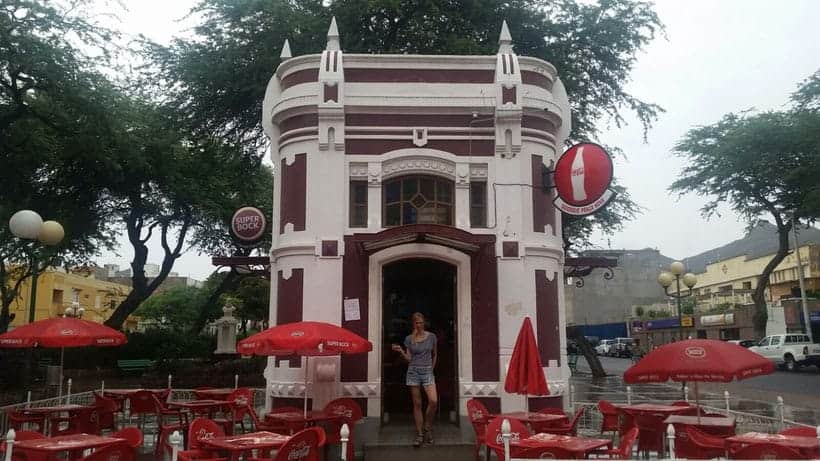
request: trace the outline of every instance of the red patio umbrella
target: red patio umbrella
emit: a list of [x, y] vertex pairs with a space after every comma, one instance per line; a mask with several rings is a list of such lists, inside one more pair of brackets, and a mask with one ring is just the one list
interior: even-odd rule
[[626, 371], [623, 376], [626, 383], [658, 383], [670, 380], [681, 382], [686, 381], [695, 382], [696, 400], [699, 404], [697, 382], [730, 382], [735, 379], [740, 380], [773, 373], [775, 369], [774, 362], [758, 354], [738, 345], [723, 341], [703, 339], [689, 339], [668, 344], [657, 348], [649, 353], [641, 360]]
[[9, 348], [26, 348], [33, 347], [60, 348], [60, 396], [62, 391], [64, 348], [69, 347], [98, 346], [102, 347], [123, 345], [127, 342], [126, 336], [121, 332], [99, 323], [68, 317], [58, 317], [41, 320], [18, 327], [11, 331], [0, 335], [0, 347]]
[[[334, 355], [366, 353], [372, 351], [372, 343], [350, 331], [341, 327], [323, 322], [303, 321], [278, 325], [244, 339], [237, 344], [237, 351], [243, 355], [252, 355], [275, 356], [295, 355], [306, 356], [308, 361], [310, 356], [330, 356]], [[307, 376], [308, 364], [306, 360], [305, 373], [305, 390], [304, 411], [306, 416], [307, 408]]]
[[506, 392], [520, 394], [525, 396], [526, 407], [528, 412], [528, 395], [549, 395], [549, 391], [542, 367], [538, 348], [529, 317], [525, 317], [518, 335], [508, 367], [504, 388]]

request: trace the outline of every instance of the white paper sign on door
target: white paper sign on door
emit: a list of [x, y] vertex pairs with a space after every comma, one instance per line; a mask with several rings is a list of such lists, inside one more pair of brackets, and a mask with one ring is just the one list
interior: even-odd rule
[[343, 303], [345, 321], [360, 320], [360, 313], [359, 298], [352, 298], [350, 299], [345, 299]]

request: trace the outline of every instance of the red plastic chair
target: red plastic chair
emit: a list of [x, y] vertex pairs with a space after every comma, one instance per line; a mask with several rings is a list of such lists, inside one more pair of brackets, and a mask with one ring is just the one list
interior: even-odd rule
[[[496, 455], [499, 461], [507, 461], [504, 456], [504, 451], [503, 440], [501, 436], [501, 426], [504, 419], [508, 419], [510, 424], [511, 432], [512, 436], [510, 440], [515, 441], [528, 437], [531, 435], [525, 424], [518, 420], [505, 418], [500, 416], [496, 416], [487, 424], [485, 435], [485, 443]], [[517, 457], [517, 452], [513, 453], [511, 450], [511, 456]]]
[[812, 459], [794, 449], [781, 445], [765, 443], [755, 444], [746, 446], [729, 455], [729, 459], [765, 460], [793, 460]]
[[561, 408], [546, 407], [537, 411], [537, 412], [542, 414], [559, 415], [566, 416], [566, 415], [565, 411]]
[[[319, 434], [314, 428], [308, 428], [293, 435], [277, 452], [272, 461], [311, 461], [318, 458], [318, 444]], [[248, 458], [248, 461], [271, 461], [271, 458]]]
[[[288, 434], [289, 432], [287, 425], [283, 424], [269, 423], [260, 419], [252, 406], [248, 405], [248, 414], [251, 418], [254, 425], [255, 430], [260, 431], [266, 431], [284, 434]], [[300, 412], [304, 410], [293, 407], [280, 407], [282, 408], [273, 409], [269, 414], [280, 412]]]
[[7, 416], [9, 426], [17, 431], [24, 430], [26, 426], [36, 426], [36, 432], [44, 433], [46, 415], [42, 414], [38, 414], [28, 413], [24, 410], [15, 410], [8, 413]]
[[577, 434], [577, 427], [585, 411], [585, 407], [580, 407], [576, 412], [574, 416], [571, 421], [567, 424], [561, 425], [556, 425], [550, 426], [543, 428], [543, 431], [548, 433], [568, 435], [573, 435], [573, 436]]
[[602, 420], [600, 430], [601, 435], [606, 432], [618, 432], [619, 428], [619, 423], [617, 409], [612, 403], [606, 400], [600, 400], [596, 406], [602, 415]]
[[144, 441], [144, 437], [142, 432], [139, 428], [135, 427], [127, 427], [115, 432], [111, 435], [112, 437], [125, 439], [128, 445], [135, 449], [141, 447]]
[[238, 422], [244, 434], [245, 431], [244, 420], [248, 413], [247, 408], [253, 405], [253, 391], [246, 388], [240, 388], [233, 391], [226, 399], [230, 404], [225, 408], [226, 414], [226, 418], [214, 418], [213, 421], [223, 426], [227, 435], [232, 435], [234, 427]]
[[473, 399], [469, 399], [466, 403], [468, 416], [473, 427], [475, 435], [474, 456], [474, 460], [478, 461], [480, 457], [480, 449], [483, 444], [486, 450], [485, 459], [489, 459], [489, 448], [486, 444], [485, 438], [486, 430], [489, 421], [492, 416], [487, 409], [479, 400]]
[[79, 461], [136, 461], [136, 450], [125, 443], [116, 443], [96, 450], [90, 455], [79, 459]]
[[193, 390], [194, 395], [196, 400], [206, 400], [211, 398], [211, 396], [207, 394], [199, 392], [200, 391], [215, 389], [214, 387], [198, 387]]
[[660, 454], [663, 453], [665, 432], [665, 427], [663, 423], [664, 417], [654, 415], [640, 414], [635, 414], [634, 419], [635, 423], [639, 430], [638, 447], [638, 452], [656, 452]]
[[105, 397], [96, 392], [93, 392], [95, 402], [95, 406], [98, 412], [99, 420], [98, 424], [100, 430], [107, 429], [112, 431], [116, 431], [116, 420], [115, 415], [120, 409], [120, 405], [116, 400]]
[[341, 443], [340, 431], [343, 424], [347, 424], [349, 431], [349, 439], [347, 445], [347, 460], [353, 460], [354, 452], [354, 429], [357, 422], [363, 418], [362, 410], [354, 400], [347, 398], [341, 398], [330, 401], [326, 404], [323, 410], [326, 414], [336, 416], [341, 419], [327, 421], [327, 444], [337, 444]]
[[[158, 429], [155, 440], [155, 455], [159, 455], [165, 449], [171, 448], [166, 438], [175, 431], [183, 431], [186, 426], [185, 416], [180, 410], [168, 409], [154, 392], [143, 390], [136, 392], [129, 398], [131, 407], [131, 414], [139, 414], [143, 424], [139, 427], [144, 428], [145, 415], [151, 415], [155, 416]], [[175, 421], [168, 422], [167, 418], [174, 418]]]
[[628, 430], [620, 440], [619, 447], [607, 450], [606, 454], [611, 458], [616, 459], [631, 459], [634, 446], [639, 434], [639, 430], [636, 426]]
[[187, 461], [213, 459], [215, 454], [204, 448], [202, 441], [211, 438], [224, 436], [225, 434], [221, 425], [209, 419], [203, 418], [196, 418], [191, 423], [189, 427], [187, 440], [188, 444], [187, 450], [181, 451], [178, 454], [179, 461]]
[[782, 430], [777, 434], [783, 435], [796, 436], [813, 437], [817, 436], [816, 428], [810, 427], [802, 427], [798, 426]]
[[676, 455], [688, 459], [710, 459], [720, 457], [725, 457], [727, 452], [726, 443], [723, 438], [708, 434], [692, 426], [684, 426], [682, 431], [676, 435]]
[[[52, 418], [51, 436], [57, 436], [83, 433], [92, 434], [100, 434], [99, 423], [99, 413], [96, 407], [89, 407], [72, 410], [68, 418]], [[66, 421], [68, 422], [67, 428], [60, 429], [61, 423]]]

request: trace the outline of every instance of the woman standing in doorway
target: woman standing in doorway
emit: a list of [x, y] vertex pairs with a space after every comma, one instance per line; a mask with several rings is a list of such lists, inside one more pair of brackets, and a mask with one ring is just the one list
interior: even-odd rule
[[[413, 406], [413, 411], [417, 435], [414, 441], [414, 446], [419, 447], [424, 443], [433, 444], [432, 423], [436, 410], [438, 399], [434, 373], [437, 355], [437, 339], [435, 334], [425, 330], [425, 317], [417, 311], [412, 317], [413, 332], [405, 338], [404, 349], [398, 344], [392, 344], [392, 350], [400, 353], [409, 362], [406, 379], [406, 385], [410, 387]], [[422, 413], [422, 400], [421, 391], [423, 387], [428, 399], [426, 411]]]

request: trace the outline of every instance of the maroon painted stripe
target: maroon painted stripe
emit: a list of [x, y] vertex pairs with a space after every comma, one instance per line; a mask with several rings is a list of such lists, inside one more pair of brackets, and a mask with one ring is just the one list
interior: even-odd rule
[[[368, 282], [369, 266], [368, 256], [361, 243], [348, 236], [344, 237], [345, 252], [343, 258], [343, 274], [342, 287], [344, 299], [359, 299], [360, 320], [345, 320], [342, 311], [344, 302], [340, 300], [337, 307], [339, 318], [342, 319], [341, 326], [364, 338], [368, 338], [368, 325], [369, 311], [368, 306], [369, 286]], [[354, 355], [342, 355], [341, 360], [340, 381], [345, 382], [356, 382], [367, 381], [367, 354], [358, 354]]]
[[374, 82], [411, 83], [494, 83], [494, 70], [466, 69], [414, 69], [368, 68], [344, 68], [345, 82]]
[[[492, 140], [474, 140], [470, 142], [466, 140], [429, 140], [424, 148], [436, 149], [451, 153], [455, 155], [464, 156], [468, 155], [477, 156], [494, 156], [495, 142]], [[349, 155], [361, 154], [366, 155], [377, 155], [400, 149], [414, 148], [416, 147], [411, 140], [369, 139], [349, 139], [345, 141], [345, 153]]]
[[548, 366], [548, 360], [556, 360], [560, 367], [560, 339], [558, 303], [558, 278], [556, 273], [552, 280], [547, 279], [546, 270], [535, 270], [536, 298], [536, 310], [537, 338], [542, 365]]
[[400, 126], [423, 127], [494, 127], [494, 120], [489, 116], [479, 116], [478, 119], [483, 121], [472, 123], [475, 120], [471, 114], [383, 114], [351, 113], [345, 115], [345, 123], [347, 127], [356, 126]]
[[281, 133], [285, 133], [292, 130], [301, 128], [318, 126], [318, 114], [314, 113], [304, 114], [291, 117], [288, 118], [279, 123], [279, 128]]
[[532, 191], [533, 227], [534, 232], [543, 233], [545, 225], [550, 224], [554, 227], [554, 208], [552, 204], [552, 194], [551, 190], [544, 190], [542, 173], [543, 165], [542, 155], [532, 155], [531, 159], [532, 179], [533, 186]]
[[[277, 300], [277, 312], [276, 325], [298, 322], [303, 321], [303, 304], [304, 270], [301, 268], [296, 268], [291, 271], [291, 276], [288, 280], [283, 277], [283, 271], [278, 271]], [[301, 358], [296, 355], [293, 356], [282, 356], [276, 358], [276, 366], [279, 366], [280, 360], [289, 360], [289, 368], [299, 368], [301, 365]]]
[[283, 91], [298, 84], [318, 81], [319, 69], [317, 68], [312, 68], [310, 69], [303, 69], [288, 74], [283, 77], [280, 83], [281, 90]]
[[305, 231], [306, 197], [306, 154], [302, 153], [296, 155], [292, 165], [287, 165], [284, 158], [281, 162], [281, 196], [280, 219], [280, 234], [284, 232], [285, 225], [292, 222], [294, 231]]
[[356, 129], [352, 129], [348, 127], [346, 130], [346, 135], [350, 135], [353, 136], [358, 135], [362, 136], [367, 135], [382, 135], [405, 136], [412, 136], [412, 130], [408, 129], [396, 130], [385, 130], [377, 131], [379, 130]]
[[521, 72], [522, 83], [537, 86], [542, 88], [548, 91], [552, 91], [552, 80], [542, 74], [532, 71], [527, 71], [525, 70]]
[[548, 120], [543, 118], [530, 115], [523, 115], [522, 118], [522, 128], [526, 128], [533, 129], [550, 133], [554, 133], [557, 131], [555, 125]]
[[472, 369], [474, 381], [500, 381], [499, 359], [498, 285], [497, 268], [497, 261], [494, 243], [481, 245], [480, 250], [471, 255], [471, 292], [472, 344]]

